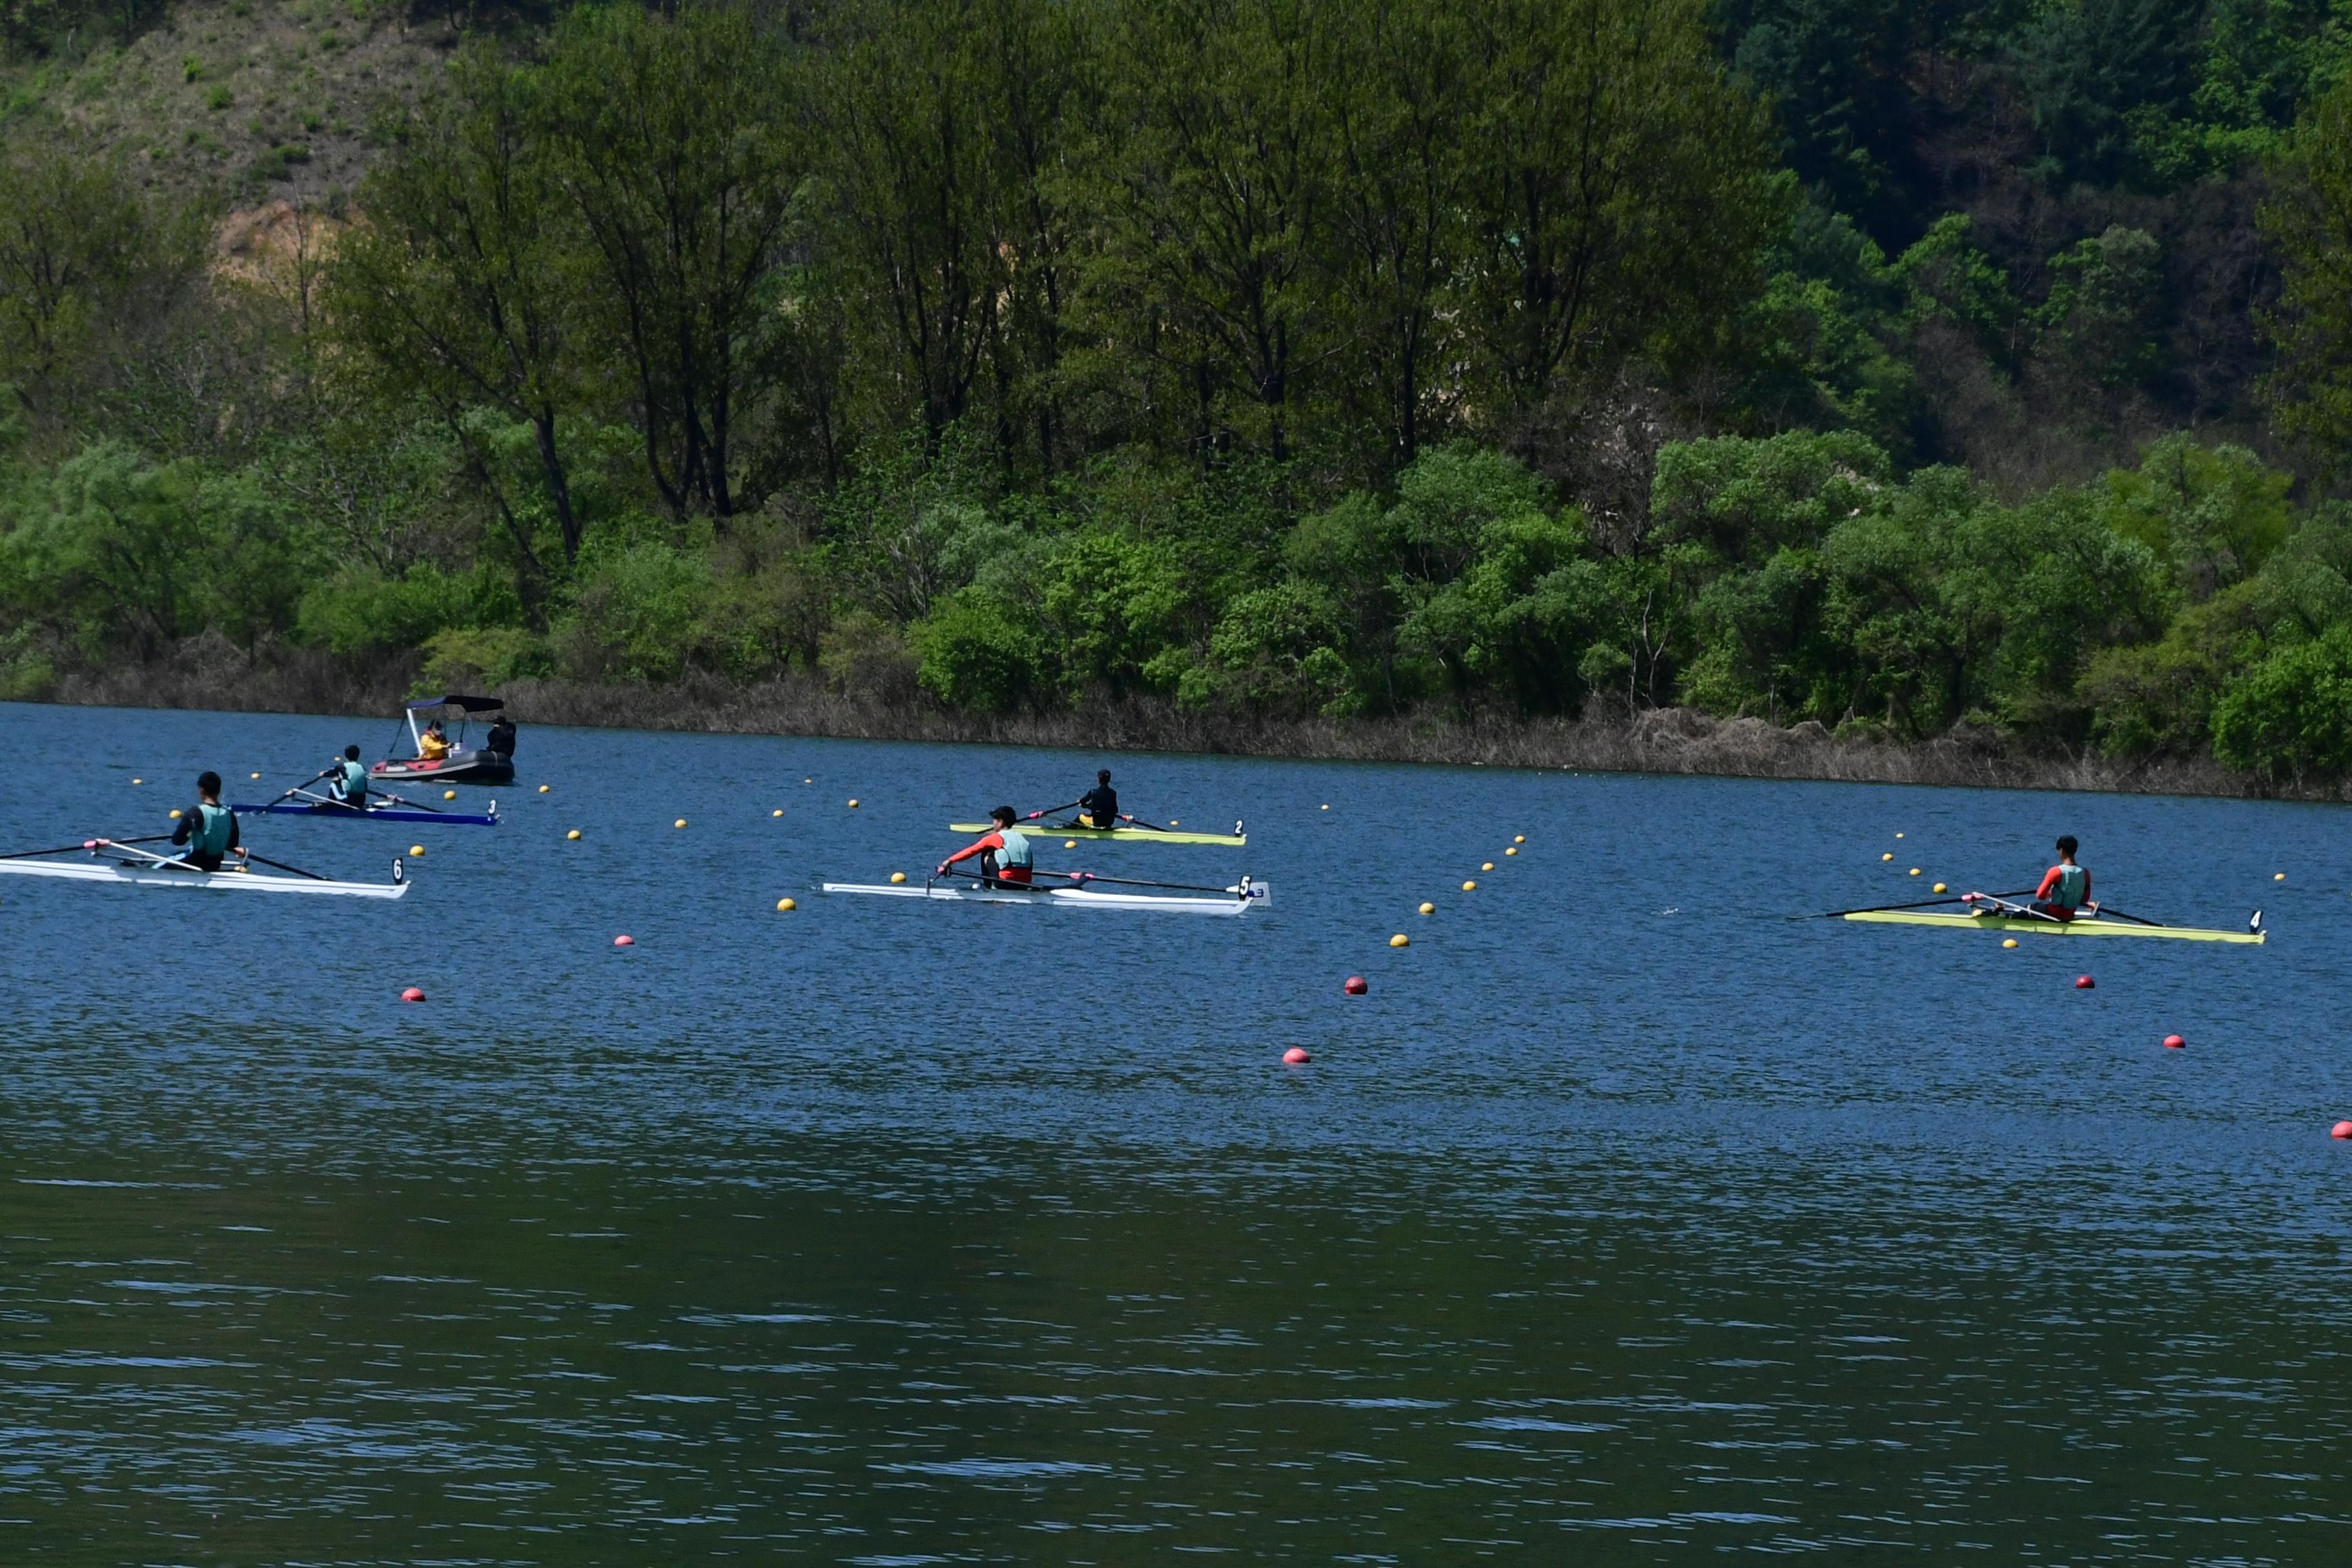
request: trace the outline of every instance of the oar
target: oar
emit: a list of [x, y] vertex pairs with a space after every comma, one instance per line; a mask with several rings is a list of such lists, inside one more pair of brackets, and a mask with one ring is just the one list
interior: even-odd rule
[[419, 802], [413, 802], [392, 793], [371, 786], [371, 793], [406, 807], [439, 814], [443, 812], [444, 808]]
[[331, 879], [252, 853], [248, 848], [244, 855], [245, 859], [259, 863], [287, 872], [311, 879], [325, 881]]
[[2125, 911], [2104, 903], [2095, 905], [2095, 913], [2102, 918], [2111, 916], [2145, 926], [2162, 928], [2163, 923]]
[[53, 848], [15, 852], [0, 856], [0, 860], [33, 858], [90, 848], [95, 843], [127, 844], [161, 841], [169, 838], [171, 835], [161, 834], [131, 839], [98, 840], [86, 840]]
[[2023, 891], [1997, 895], [1976, 894], [1948, 897], [1916, 902], [1883, 906], [1874, 906], [1811, 914], [1788, 916], [1783, 918], [1798, 921], [1823, 918], [1841, 918], [1847, 915], [1872, 912], [1891, 912], [1968, 902], [1981, 898], [2008, 899], [2026, 896]]
[[307, 790], [310, 785], [327, 778], [337, 770], [332, 765], [288, 790], [266, 804], [260, 810], [266, 812], [272, 806]]
[[1085, 871], [1039, 871], [1036, 875], [1062, 878], [1083, 885], [1093, 882], [1102, 882], [1120, 886], [1149, 888], [1174, 890], [1221, 893], [1232, 893], [1231, 887], [1216, 887], [1113, 878]]
[[1076, 801], [1068, 803], [1030, 813], [1019, 819], [1023, 821], [1035, 821], [1055, 812], [1075, 807], [1082, 803]]

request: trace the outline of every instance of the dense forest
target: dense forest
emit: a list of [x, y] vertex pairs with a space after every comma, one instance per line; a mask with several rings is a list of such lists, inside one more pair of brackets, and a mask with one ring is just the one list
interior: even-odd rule
[[989, 715], [1154, 703], [1249, 728], [1299, 717], [1625, 717], [1670, 705], [1904, 742], [1967, 730], [2068, 755], [2216, 760], [2263, 786], [2321, 786], [2352, 773], [2352, 515], [2338, 465], [2352, 433], [2352, 0], [796, 0], [771, 5], [387, 6], [372, 0], [22, 0], [0, 14], [6, 77], [0, 220], [0, 697], [42, 698], [173, 667], [337, 673], [395, 689], [547, 680], [607, 687], [809, 681], [883, 710]]

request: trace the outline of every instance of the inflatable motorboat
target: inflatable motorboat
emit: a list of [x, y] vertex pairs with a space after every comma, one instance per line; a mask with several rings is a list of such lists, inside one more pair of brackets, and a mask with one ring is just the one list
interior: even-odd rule
[[[512, 757], [514, 727], [504, 719], [502, 700], [493, 698], [451, 694], [413, 700], [405, 704], [404, 716], [407, 732], [417, 754], [407, 758], [391, 758], [373, 763], [369, 770], [371, 780], [418, 784], [506, 784], [515, 777]], [[425, 757], [424, 726], [439, 723], [444, 714], [455, 710], [459, 731], [445, 757]], [[470, 722], [482, 714], [497, 714], [482, 744], [467, 745]]]

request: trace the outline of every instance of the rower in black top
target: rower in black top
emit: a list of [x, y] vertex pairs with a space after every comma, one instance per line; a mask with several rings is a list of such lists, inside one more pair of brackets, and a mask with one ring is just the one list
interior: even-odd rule
[[1082, 822], [1097, 829], [1112, 829], [1117, 827], [1119, 820], [1117, 795], [1111, 785], [1111, 774], [1107, 769], [1097, 773], [1097, 785], [1076, 803], [1080, 810]]

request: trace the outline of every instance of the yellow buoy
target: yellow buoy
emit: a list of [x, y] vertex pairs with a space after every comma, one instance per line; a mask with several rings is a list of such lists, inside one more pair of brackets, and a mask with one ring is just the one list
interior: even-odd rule
[[1905, 835], [1899, 831], [1895, 836], [1898, 840], [1904, 838]]
[[674, 828], [682, 829], [688, 826], [688, 820], [682, 816], [674, 821]]
[[1939, 881], [1933, 885], [1933, 891], [1938, 894], [1944, 893], [1948, 890], [1947, 884]]
[[183, 815], [182, 809], [174, 808], [170, 811], [169, 816], [171, 819], [176, 820], [181, 818]]
[[1909, 869], [1907, 874], [1913, 877], [1916, 877], [1922, 874], [1921, 868], [1916, 867]]
[[2284, 881], [2285, 879], [2285, 874], [2282, 872], [2274, 875], [2274, 881]]
[[1392, 948], [1402, 948], [1410, 945], [1410, 938], [1403, 933], [1397, 933], [1391, 938], [1390, 944]]
[[1320, 810], [1328, 811], [1329, 808], [1328, 803], [1324, 803], [1319, 807]]
[[538, 793], [545, 794], [550, 793], [551, 787], [550, 785], [543, 784], [538, 787]]
[[1514, 857], [1518, 853], [1517, 847], [1507, 847], [1504, 852], [1507, 857]]
[[856, 809], [859, 805], [859, 800], [854, 797], [848, 800], [847, 805], [850, 809]]
[[2005, 949], [2015, 949], [2018, 944], [2016, 938], [2006, 938], [2002, 944]]
[[445, 800], [455, 800], [457, 797], [457, 792], [453, 789], [448, 789], [444, 791], [444, 796]]
[[1475, 880], [1465, 880], [1462, 885], [1462, 890], [1466, 892], [1475, 890], [1477, 885]]
[[1895, 858], [1891, 852], [1889, 852], [1882, 855], [1882, 861], [1891, 861]]
[[1180, 825], [1179, 819], [1171, 816], [1169, 825], [1172, 827]]
[[772, 817], [780, 818], [784, 815], [782, 810], [779, 808], [772, 811]]
[[1492, 871], [1495, 868], [1494, 862], [1484, 862], [1481, 866], [1481, 871]]
[[260, 773], [257, 771], [250, 773], [250, 779], [258, 780], [262, 776]]
[[776, 909], [780, 911], [789, 911], [796, 909], [796, 902], [793, 899], [787, 897], [777, 901]]
[[1433, 914], [1435, 907], [1432, 902], [1424, 901], [1418, 906], [1418, 913], [1425, 917]]
[[410, 858], [422, 858], [425, 852], [425, 847], [420, 844], [412, 846], [409, 852]]
[[905, 883], [907, 879], [907, 874], [902, 871], [894, 871], [890, 874], [889, 880], [894, 886]]
[[1522, 845], [1527, 841], [1524, 835], [1515, 836], [1514, 842], [1515, 845]]
[[137, 785], [143, 784], [143, 778], [135, 778], [131, 781], [132, 784]]
[[569, 831], [567, 835], [567, 840], [579, 840], [582, 837], [581, 830], [575, 828]]
[[1075, 848], [1076, 841], [1074, 839], [1065, 840], [1065, 849], [1070, 849]]

